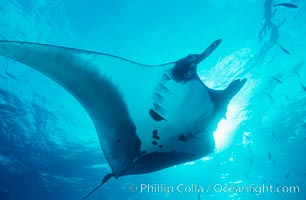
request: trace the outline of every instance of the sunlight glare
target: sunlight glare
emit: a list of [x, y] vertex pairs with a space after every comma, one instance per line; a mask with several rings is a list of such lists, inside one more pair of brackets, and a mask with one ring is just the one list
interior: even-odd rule
[[233, 138], [235, 130], [238, 126], [242, 120], [237, 117], [238, 114], [240, 110], [239, 106], [234, 104], [230, 104], [228, 107], [228, 109], [226, 115], [226, 119], [222, 119], [218, 124], [216, 131], [214, 133], [214, 137], [216, 145], [216, 150], [219, 151], [224, 149], [229, 146]]

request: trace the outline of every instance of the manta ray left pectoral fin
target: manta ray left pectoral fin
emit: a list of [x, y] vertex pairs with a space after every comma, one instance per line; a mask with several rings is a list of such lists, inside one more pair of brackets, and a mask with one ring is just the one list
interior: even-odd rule
[[95, 126], [103, 152], [112, 170], [112, 176], [117, 178], [126, 171], [140, 154], [140, 148], [141, 142], [136, 133], [136, 128], [121, 92], [116, 84], [121, 81], [118, 75], [121, 69], [144, 67], [138, 64], [128, 60], [105, 54], [63, 47], [23, 42], [0, 41], [0, 55], [4, 56], [22, 63], [31, 67], [41, 72], [57, 82], [73, 95], [83, 106], [91, 118]]

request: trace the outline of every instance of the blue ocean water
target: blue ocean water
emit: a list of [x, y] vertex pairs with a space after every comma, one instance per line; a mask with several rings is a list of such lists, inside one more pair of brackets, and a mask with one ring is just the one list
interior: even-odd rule
[[[305, 64], [306, 36], [306, 7], [304, 1], [294, 0], [288, 2], [299, 6], [295, 8], [274, 5], [285, 2], [269, 0], [225, 0], [221, 1], [209, 0], [205, 1], [197, 0], [166, 1], [122, 0], [111, 1], [97, 0], [88, 1], [72, 0], [0, 0], [0, 40], [17, 40], [44, 43], [110, 53], [143, 63], [156, 64], [177, 60], [191, 53], [200, 53], [215, 39], [222, 38], [223, 42], [217, 50], [198, 66], [198, 72], [205, 84], [213, 88], [220, 89], [226, 87], [233, 79], [248, 77], [248, 83], [232, 101], [228, 108], [226, 119], [221, 121], [215, 133], [216, 151], [203, 159], [169, 168], [158, 172], [142, 175], [121, 177], [117, 180], [112, 179], [90, 198], [95, 199], [237, 199], [305, 199], [306, 163], [305, 159], [306, 125], [306, 69]], [[13, 61], [0, 57], [0, 200], [80, 199], [100, 183], [105, 174], [109, 173], [110, 169], [101, 151], [98, 139], [92, 122], [80, 104], [68, 93], [53, 81], [28, 67]]]

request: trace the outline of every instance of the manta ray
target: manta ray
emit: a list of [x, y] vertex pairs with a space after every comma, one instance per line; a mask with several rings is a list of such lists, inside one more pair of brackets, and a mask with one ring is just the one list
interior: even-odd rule
[[108, 54], [51, 45], [16, 41], [0, 41], [0, 55], [22, 63], [46, 75], [55, 81], [75, 97], [85, 109], [94, 124], [103, 153], [112, 171], [105, 176], [100, 185], [85, 197], [86, 198], [100, 187], [112, 177], [118, 178], [122, 176], [149, 173], [201, 158], [213, 152], [215, 148], [213, 133], [219, 121], [225, 116], [229, 102], [240, 90], [246, 82], [246, 79], [238, 79], [233, 81], [223, 90], [215, 90], [208, 87], [202, 82], [197, 72], [197, 65], [211, 54], [221, 43], [221, 38], [210, 44], [202, 54], [191, 54], [177, 61], [158, 65], [148, 65], [139, 63], [120, 57]]

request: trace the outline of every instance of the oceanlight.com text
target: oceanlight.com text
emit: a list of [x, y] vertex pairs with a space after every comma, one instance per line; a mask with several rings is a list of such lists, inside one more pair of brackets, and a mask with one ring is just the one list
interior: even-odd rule
[[174, 185], [158, 183], [160, 184], [150, 184], [142, 183], [137, 185], [132, 183], [129, 187], [129, 192], [152, 193], [207, 193], [211, 192], [216, 193], [252, 193], [258, 196], [267, 193], [280, 193], [278, 194], [287, 193], [292, 193], [292, 194], [300, 192], [300, 187], [291, 185], [292, 186], [282, 185], [267, 185], [263, 184], [259, 185], [251, 184], [247, 185], [231, 184], [233, 185], [227, 184], [202, 185], [200, 184], [180, 184]]

